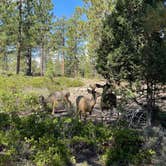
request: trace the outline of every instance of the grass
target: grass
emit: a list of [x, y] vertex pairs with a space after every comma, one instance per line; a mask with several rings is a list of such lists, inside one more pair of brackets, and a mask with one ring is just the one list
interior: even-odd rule
[[38, 96], [40, 95], [44, 95], [45, 97], [50, 93], [60, 90], [63, 90], [70, 87], [75, 87], [82, 86], [83, 82], [79, 79], [68, 78], [64, 77], [58, 77], [54, 78], [48, 77], [29, 77], [23, 76], [13, 75], [9, 77], [7, 76], [0, 76], [0, 112], [26, 111], [37, 110], [39, 106], [38, 100]]
[[43, 89], [46, 88], [51, 91], [60, 90], [64, 89], [68, 87], [76, 87], [81, 86], [84, 84], [79, 80], [81, 79], [75, 79], [63, 77], [50, 78], [48, 77], [30, 77], [14, 75], [15, 76], [6, 77], [8, 76], [0, 76], [0, 90], [9, 91], [19, 90], [23, 90], [26, 88], [39, 88]]

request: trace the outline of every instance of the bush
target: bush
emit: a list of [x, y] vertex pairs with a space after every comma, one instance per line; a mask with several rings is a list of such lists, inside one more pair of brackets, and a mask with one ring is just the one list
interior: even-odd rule
[[165, 129], [166, 127], [166, 112], [164, 111], [160, 111], [158, 117], [159, 115], [159, 120], [161, 124]]
[[74, 154], [77, 154], [84, 153], [84, 150], [88, 149], [89, 151], [94, 153], [96, 154], [97, 150], [96, 152], [97, 148], [97, 145], [94, 139], [90, 139], [86, 137], [81, 137], [75, 136], [71, 139], [70, 144], [70, 145], [72, 149], [74, 152]]
[[106, 166], [114, 165], [116, 166], [133, 164], [136, 165], [140, 165], [141, 163], [150, 161], [151, 154], [150, 154], [148, 150], [142, 148], [144, 143], [142, 138], [140, 137], [138, 132], [130, 129], [117, 129], [119, 130], [115, 130], [113, 134], [113, 140], [111, 148], [108, 148], [108, 149], [105, 155], [105, 162]]
[[5, 130], [10, 127], [10, 116], [7, 114], [2, 112], [1, 114], [0, 112], [0, 130]]
[[[104, 154], [106, 166], [115, 165], [121, 166], [121, 164], [126, 165], [130, 163], [136, 165], [149, 160], [152, 154], [149, 150], [143, 149], [144, 141], [139, 135], [139, 133], [133, 130], [125, 129], [119, 129], [115, 128], [114, 130], [110, 127], [103, 124], [93, 122], [89, 121], [84, 122], [77, 119], [72, 118], [68, 117], [62, 118], [54, 118], [47, 114], [42, 112], [40, 113], [36, 113], [22, 117], [20, 117], [15, 113], [0, 113], [0, 153], [0, 162], [4, 165], [14, 165], [13, 162], [18, 162], [22, 160], [27, 160], [35, 165], [45, 166], [46, 165], [54, 165], [59, 166], [70, 165], [73, 159], [78, 159], [79, 154], [89, 157], [89, 156], [98, 155]], [[11, 161], [11, 164], [7, 163]]]
[[39, 141], [36, 142], [34, 139], [28, 140], [27, 141], [31, 144], [31, 148], [33, 152], [31, 157], [32, 161], [34, 161], [36, 165], [42, 166], [49, 165], [63, 166], [68, 165], [68, 166], [71, 165], [71, 161], [70, 160], [71, 156], [70, 151], [67, 146], [66, 146], [64, 141], [56, 140], [53, 136], [47, 137], [44, 136], [40, 138]]
[[7, 112], [13, 112], [28, 111], [37, 110], [39, 106], [38, 101], [38, 97], [37, 95], [32, 93], [30, 94], [25, 94], [21, 92], [14, 92], [16, 93], [10, 92], [4, 92], [0, 93], [0, 111]]

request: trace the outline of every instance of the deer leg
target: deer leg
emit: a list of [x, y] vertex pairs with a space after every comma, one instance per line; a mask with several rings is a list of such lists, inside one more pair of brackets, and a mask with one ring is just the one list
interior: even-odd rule
[[110, 106], [108, 110], [110, 111], [110, 118], [111, 118], [113, 114], [112, 111], [112, 106]]
[[53, 104], [52, 108], [53, 106], [52, 115], [55, 113], [56, 108], [58, 104], [58, 103], [59, 102], [55, 101], [54, 100]]
[[86, 121], [87, 116], [86, 112], [84, 116], [84, 121]]
[[104, 112], [105, 108], [103, 107], [101, 107], [101, 112], [102, 110], [101, 115], [102, 121], [103, 123], [106, 118], [105, 117], [105, 113]]
[[79, 111], [79, 114], [81, 120], [81, 111]]
[[54, 104], [52, 107], [52, 115], [54, 115]]

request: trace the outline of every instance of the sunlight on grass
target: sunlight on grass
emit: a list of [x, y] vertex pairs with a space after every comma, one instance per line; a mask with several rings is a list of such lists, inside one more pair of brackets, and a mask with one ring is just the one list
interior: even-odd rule
[[75, 79], [63, 77], [50, 78], [48, 77], [33, 77], [19, 76], [15, 75], [10, 77], [1, 76], [0, 79], [0, 89], [3, 91], [13, 91], [22, 90], [26, 88], [46, 88], [50, 90], [61, 90], [67, 87], [73, 87], [82, 86], [83, 84], [79, 79]]
[[29, 111], [33, 110], [37, 110], [39, 109], [38, 96], [41, 95], [48, 96], [49, 94], [58, 90], [65, 90], [66, 88], [73, 87], [81, 86], [84, 84], [79, 79], [75, 79], [62, 77], [51, 78], [47, 77], [31, 77], [21, 76], [13, 75], [15, 76], [8, 77], [4, 76], [0, 76], [0, 111], [3, 112], [14, 112], [12, 111], [20, 112], [29, 110]]

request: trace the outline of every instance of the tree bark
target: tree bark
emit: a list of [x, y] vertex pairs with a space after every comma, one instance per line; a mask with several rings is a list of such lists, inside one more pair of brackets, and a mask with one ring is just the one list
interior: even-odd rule
[[3, 62], [4, 60], [3, 69], [4, 71], [8, 71], [8, 59], [6, 49], [4, 52]]
[[19, 10], [19, 20], [18, 35], [18, 46], [17, 61], [16, 70], [16, 74], [19, 74], [20, 70], [20, 62], [21, 56], [22, 42], [22, 0], [20, 0], [19, 3], [19, 8], [18, 6]]
[[27, 49], [26, 62], [26, 67], [27, 65], [26, 74], [28, 76], [32, 76], [32, 70], [31, 72], [32, 67], [30, 66], [32, 66], [31, 57], [31, 48], [29, 48]]
[[147, 102], [147, 124], [148, 126], [152, 126], [154, 121], [155, 121], [156, 117], [153, 116], [158, 114], [156, 114], [157, 109], [156, 111], [155, 100], [155, 84], [151, 81], [147, 81], [147, 100], [146, 98]]
[[74, 58], [75, 62], [74, 67], [74, 77], [78, 77], [79, 63], [79, 61], [77, 57], [77, 51], [78, 53], [77, 46], [77, 38], [75, 38], [75, 42], [74, 51], [74, 55], [75, 53]]
[[45, 55], [44, 48], [44, 44], [42, 42], [41, 51], [41, 76], [44, 76], [45, 64]]
[[62, 43], [63, 47], [62, 54], [61, 69], [61, 73], [63, 77], [65, 73], [65, 65], [64, 61], [65, 53], [64, 49], [65, 45], [65, 28], [63, 24], [62, 34], [63, 32], [62, 37]]
[[[62, 53], [62, 57], [61, 66], [61, 73], [63, 77], [65, 73], [65, 71], [64, 58], [64, 53]], [[63, 52], [64, 52], [64, 51], [63, 50]]]

